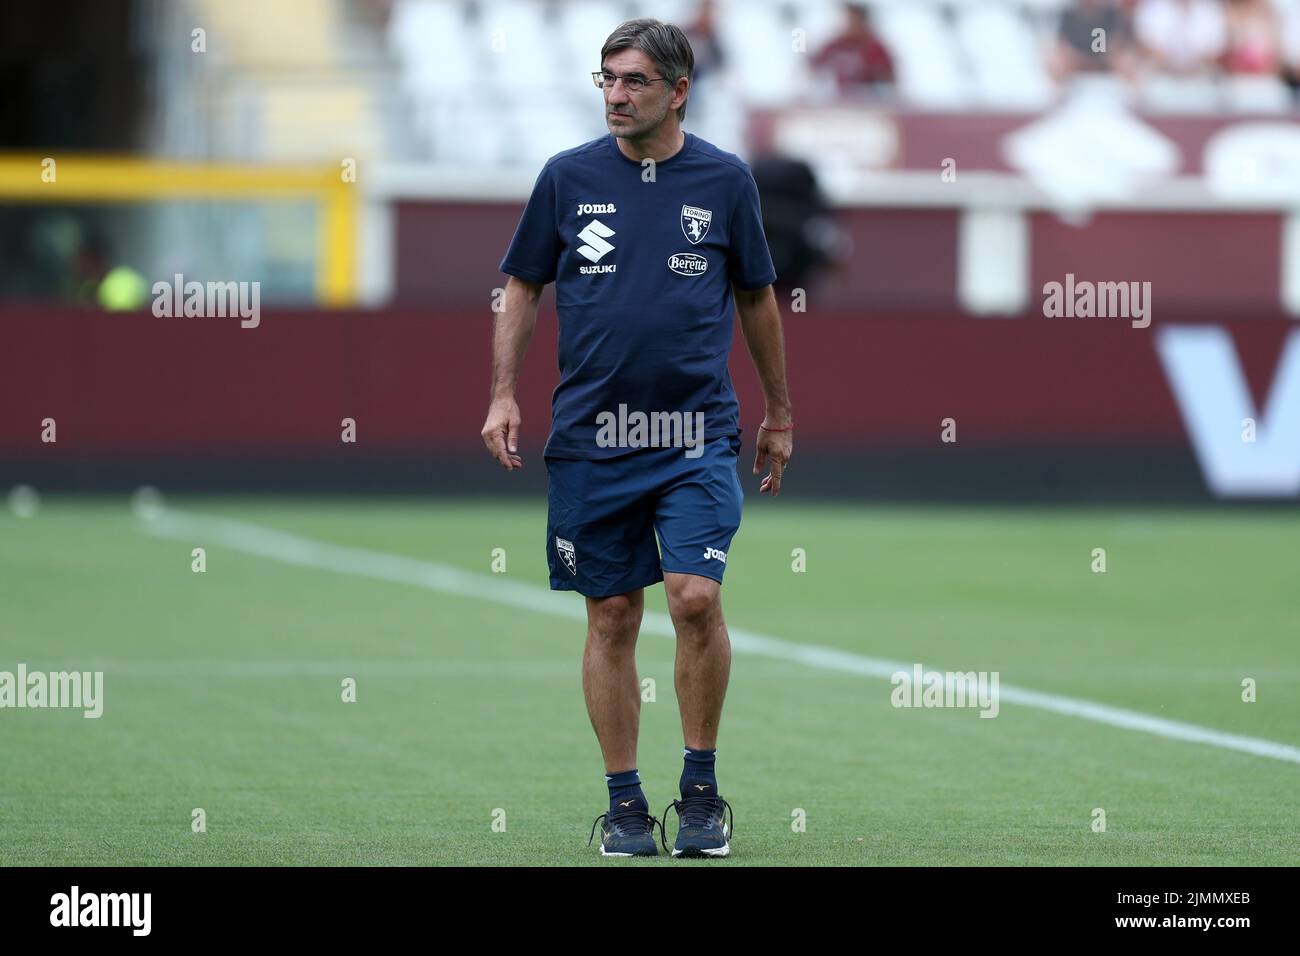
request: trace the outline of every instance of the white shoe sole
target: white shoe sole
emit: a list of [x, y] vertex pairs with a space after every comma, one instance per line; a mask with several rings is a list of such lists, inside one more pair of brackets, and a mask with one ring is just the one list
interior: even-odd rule
[[607, 852], [603, 844], [600, 848], [601, 855], [607, 857], [626, 857], [628, 858], [637, 856], [637, 854], [622, 852]]
[[[722, 847], [710, 849], [704, 849], [700, 851], [703, 855], [716, 858], [725, 857], [729, 856], [729, 831], [725, 826], [723, 827], [724, 839], [727, 840]], [[672, 857], [681, 857], [683, 852], [674, 848], [672, 852]]]
[[[719, 848], [707, 849], [698, 851], [705, 856], [717, 858], [729, 856], [729, 844]], [[673, 857], [679, 857], [684, 856], [682, 852], [675, 849], [671, 852]]]

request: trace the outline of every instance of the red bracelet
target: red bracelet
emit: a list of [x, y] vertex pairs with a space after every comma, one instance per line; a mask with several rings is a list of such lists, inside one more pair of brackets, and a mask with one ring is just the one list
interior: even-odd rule
[[759, 428], [771, 432], [783, 432], [792, 430], [793, 426], [792, 420], [785, 428], [771, 428], [762, 424], [760, 424]]

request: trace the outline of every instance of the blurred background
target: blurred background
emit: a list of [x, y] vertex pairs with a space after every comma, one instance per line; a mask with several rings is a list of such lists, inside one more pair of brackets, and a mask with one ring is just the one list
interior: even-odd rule
[[[687, 28], [697, 58], [687, 129], [748, 160], [758, 181], [779, 282], [799, 431], [798, 495], [926, 500], [1295, 500], [1300, 486], [1300, 170], [1300, 0], [788, 0], [661, 0], [63, 0], [0, 11], [0, 408], [0, 482], [56, 490], [130, 489], [538, 493], [555, 367], [553, 294], [549, 291], [521, 385], [526, 472], [502, 475], [481, 447], [497, 268], [536, 174], [549, 155], [605, 134], [599, 93], [589, 81], [603, 40], [621, 20], [648, 14]], [[1076, 281], [1150, 283], [1151, 323], [1044, 315], [1044, 285]], [[154, 283], [259, 282], [261, 320], [156, 316]], [[762, 397], [738, 338], [733, 364], [747, 437], [758, 423]], [[341, 440], [344, 419], [355, 421], [355, 442]]]

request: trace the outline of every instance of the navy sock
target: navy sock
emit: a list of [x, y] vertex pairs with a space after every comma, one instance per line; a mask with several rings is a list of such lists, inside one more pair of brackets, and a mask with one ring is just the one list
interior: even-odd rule
[[679, 786], [683, 798], [690, 796], [717, 796], [717, 788], [715, 769], [716, 749], [702, 750], [684, 748], [684, 767]]
[[639, 808], [644, 811], [648, 811], [648, 803], [642, 791], [638, 770], [634, 769], [605, 775], [610, 797], [610, 813], [613, 814]]

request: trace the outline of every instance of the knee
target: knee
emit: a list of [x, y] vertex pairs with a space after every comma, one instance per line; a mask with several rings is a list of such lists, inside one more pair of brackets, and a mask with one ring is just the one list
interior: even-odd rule
[[620, 644], [634, 642], [640, 624], [642, 608], [640, 603], [628, 595], [618, 595], [606, 598], [589, 600], [589, 633], [591, 637], [603, 642]]
[[712, 632], [712, 625], [720, 614], [720, 589], [716, 582], [692, 575], [674, 587], [669, 595], [671, 616], [679, 629], [705, 637]]

